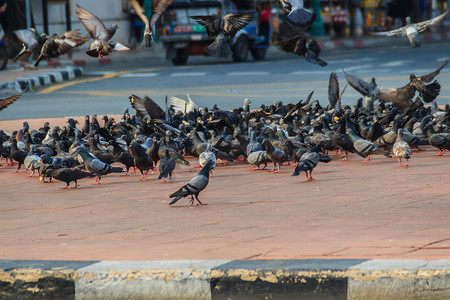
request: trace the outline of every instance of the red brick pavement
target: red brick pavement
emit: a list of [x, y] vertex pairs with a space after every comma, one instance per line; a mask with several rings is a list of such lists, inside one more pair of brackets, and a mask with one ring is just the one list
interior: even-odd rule
[[[450, 188], [449, 153], [441, 157], [432, 156], [438, 152], [433, 148], [424, 146], [424, 150], [413, 154], [409, 168], [399, 168], [395, 159], [376, 156], [367, 164], [361, 164], [362, 159], [352, 154], [347, 162], [336, 158], [328, 164], [320, 163], [312, 174], [317, 181], [305, 182], [305, 176], [291, 177], [292, 168], [283, 165], [280, 174], [272, 174], [265, 171], [252, 171], [247, 163], [234, 162], [227, 166], [217, 166], [207, 188], [200, 195], [200, 199], [209, 205], [189, 207], [187, 199], [180, 200], [176, 206], [169, 207], [169, 195], [196, 174], [196, 158], [190, 158], [191, 167], [178, 165], [173, 180], [168, 183], [157, 182], [157, 171], [144, 182], [140, 182], [140, 174], [124, 177], [114, 174], [103, 177], [101, 185], [93, 186], [93, 179], [80, 180], [78, 189], [61, 190], [63, 182], [43, 183], [36, 178], [27, 177], [28, 173], [11, 174], [15, 167], [0, 167], [0, 259], [113, 260], [211, 259], [354, 258], [376, 258], [433, 259], [450, 258]], [[9, 130], [20, 128], [23, 121], [1, 121], [0, 129]], [[29, 120], [31, 128], [43, 125], [43, 120]], [[63, 125], [64, 121], [52, 119], [50, 125]]]

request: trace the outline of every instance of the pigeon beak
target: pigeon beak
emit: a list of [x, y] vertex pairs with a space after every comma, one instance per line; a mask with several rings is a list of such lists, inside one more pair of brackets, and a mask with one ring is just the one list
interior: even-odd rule
[[339, 117], [335, 116], [334, 119], [334, 121], [338, 121], [339, 119]]

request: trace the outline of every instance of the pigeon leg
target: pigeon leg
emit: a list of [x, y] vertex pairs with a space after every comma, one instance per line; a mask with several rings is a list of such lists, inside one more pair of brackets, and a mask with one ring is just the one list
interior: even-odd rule
[[165, 177], [163, 177], [162, 182], [166, 183], [164, 182], [166, 182]]
[[33, 177], [35, 173], [35, 170], [33, 170], [31, 174], [30, 173], [29, 177]]
[[193, 195], [190, 195], [190, 202], [191, 206], [192, 206], [194, 202], [194, 198]]
[[443, 155], [445, 151], [443, 148], [437, 155], [433, 155], [436, 156], [443, 156]]
[[402, 159], [399, 157], [398, 156], [399, 164], [399, 165], [397, 166], [402, 167]]
[[245, 159], [244, 155], [240, 155], [237, 159], [237, 161], [245, 161]]
[[308, 171], [305, 171], [306, 181], [309, 181]]
[[128, 174], [129, 170], [127, 170], [125, 174], [119, 176], [128, 176]]
[[195, 167], [196, 168], [201, 169], [202, 167], [200, 164]]
[[78, 186], [77, 181], [75, 179], [75, 184], [74, 188], [77, 188]]
[[198, 204], [202, 205], [206, 205], [207, 204], [203, 204], [198, 198], [197, 194], [195, 194], [195, 199], [197, 200]]
[[61, 188], [62, 189], [68, 189], [69, 187], [69, 183], [71, 182], [65, 184], [67, 185]]
[[274, 172], [276, 167], [276, 163], [274, 161], [274, 165], [271, 171], [270, 169], [269, 172]]
[[368, 157], [361, 163], [368, 163], [366, 162], [370, 161], [370, 155], [366, 156]]
[[406, 158], [406, 162], [405, 166], [406, 168], [410, 165], [408, 165], [408, 160], [410, 159]]
[[93, 184], [98, 184], [96, 185], [100, 184], [100, 178], [101, 177], [97, 176], [95, 178], [95, 183]]

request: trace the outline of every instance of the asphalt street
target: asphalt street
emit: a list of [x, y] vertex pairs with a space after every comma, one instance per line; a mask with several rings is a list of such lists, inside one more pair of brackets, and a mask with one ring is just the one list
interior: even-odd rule
[[[408, 83], [410, 74], [421, 75], [433, 71], [450, 58], [450, 43], [424, 45], [420, 48], [412, 48], [408, 46], [372, 49], [356, 49], [331, 51], [322, 53], [321, 57], [330, 64], [326, 67], [310, 64], [297, 56], [278, 52], [272, 53], [263, 61], [256, 62], [251, 60], [245, 63], [234, 63], [209, 57], [190, 57], [187, 66], [177, 67], [162, 59], [156, 59], [152, 61], [141, 61], [137, 58], [124, 64], [114, 64], [107, 66], [94, 66], [84, 68], [86, 75], [80, 79], [25, 94], [20, 101], [9, 107], [7, 113], [0, 115], [1, 120], [92, 115], [121, 114], [127, 107], [131, 108], [128, 97], [131, 93], [149, 96], [163, 107], [165, 96], [172, 95], [185, 98], [187, 92], [200, 107], [211, 107], [215, 104], [224, 109], [232, 109], [242, 104], [244, 98], [251, 98], [253, 109], [263, 104], [270, 104], [277, 100], [286, 103], [295, 103], [314, 90], [314, 99], [318, 99], [321, 105], [326, 106], [328, 102], [327, 95], [328, 79], [331, 72], [336, 72], [340, 82], [341, 92], [346, 83], [343, 70], [366, 80], [375, 77], [379, 85], [385, 87], [400, 87]], [[450, 103], [450, 66], [447, 66], [436, 79], [442, 84], [441, 93], [437, 100], [438, 105]], [[360, 96], [352, 87], [347, 87], [342, 99], [343, 105], [354, 105]]]

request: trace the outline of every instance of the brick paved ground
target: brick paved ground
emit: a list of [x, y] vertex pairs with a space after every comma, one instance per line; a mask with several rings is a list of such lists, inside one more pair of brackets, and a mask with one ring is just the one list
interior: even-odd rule
[[[114, 174], [103, 177], [101, 186], [92, 185], [93, 179], [82, 180], [78, 189], [60, 190], [65, 184], [61, 182], [45, 184], [27, 176], [28, 172], [13, 174], [14, 168], [3, 165], [0, 169], [0, 259], [117, 260], [208, 259], [361, 258], [376, 258], [433, 259], [450, 258], [450, 205], [449, 201], [450, 155], [436, 157], [437, 150], [426, 146], [422, 152], [414, 153], [408, 169], [397, 167], [397, 161], [380, 156], [374, 158], [370, 163], [363, 165], [360, 158], [352, 155], [347, 162], [336, 158], [328, 164], [320, 163], [313, 173], [317, 181], [305, 183], [303, 174], [291, 178], [292, 168], [284, 166], [280, 175], [263, 171], [252, 171], [249, 165], [239, 162], [217, 167], [206, 190], [200, 194], [200, 199], [209, 205], [200, 207], [189, 207], [187, 199], [180, 200], [177, 206], [169, 207], [169, 195], [196, 174], [196, 158], [190, 158], [192, 167], [178, 165], [173, 181], [165, 184], [156, 181], [157, 171], [142, 183], [139, 175], [124, 177]], [[9, 130], [20, 128], [23, 121], [1, 121], [0, 129]], [[31, 127], [36, 129], [44, 120], [29, 120]], [[51, 125], [63, 125], [64, 119], [51, 119]]]

